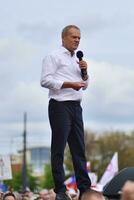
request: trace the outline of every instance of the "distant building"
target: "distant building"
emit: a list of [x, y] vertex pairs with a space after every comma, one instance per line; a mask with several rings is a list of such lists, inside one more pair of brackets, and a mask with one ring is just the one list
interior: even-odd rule
[[[44, 167], [46, 163], [50, 162], [50, 147], [41, 146], [35, 147], [28, 147], [26, 152], [27, 164], [29, 166], [31, 166], [33, 173], [34, 176], [41, 176], [44, 172]], [[17, 164], [21, 164], [22, 167], [23, 158], [22, 151], [21, 149], [18, 153], [19, 153], [17, 157], [17, 155], [12, 158], [12, 165], [14, 165], [15, 164], [14, 168], [17, 168]]]
[[22, 155], [18, 154], [16, 155], [11, 155], [11, 161], [12, 173], [15, 174], [21, 172], [22, 168]]
[[33, 147], [28, 149], [28, 154], [31, 154], [29, 155], [30, 161], [31, 166], [32, 164], [32, 169], [35, 175], [40, 175], [44, 172], [44, 168], [45, 164], [49, 162], [50, 160], [50, 148], [48, 147]]

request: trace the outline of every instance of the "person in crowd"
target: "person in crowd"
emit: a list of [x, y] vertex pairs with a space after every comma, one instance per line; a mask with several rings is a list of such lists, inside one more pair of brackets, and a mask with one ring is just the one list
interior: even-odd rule
[[0, 191], [0, 200], [2, 200], [4, 193]]
[[44, 200], [50, 200], [49, 191], [48, 189], [44, 189], [39, 192], [39, 197], [40, 197]]
[[39, 196], [34, 199], [35, 200], [43, 200], [43, 198]]
[[55, 185], [54, 190], [56, 194], [56, 200], [70, 200], [71, 198], [64, 183], [65, 179], [65, 174], [63, 165], [64, 159], [64, 152], [67, 141], [68, 142], [72, 157], [75, 174], [76, 178], [77, 186], [80, 192], [80, 197], [91, 185], [91, 181], [88, 175], [86, 168], [85, 148], [84, 137], [84, 128], [83, 121], [81, 104], [82, 98], [82, 91], [86, 89], [88, 85], [88, 81], [89, 77], [87, 71], [87, 63], [85, 60], [81, 59], [82, 55], [76, 57], [76, 50], [79, 45], [81, 37], [81, 33], [80, 28], [75, 25], [69, 25], [63, 28], [61, 36], [62, 40], [62, 45], [60, 48], [46, 56], [43, 60], [41, 79], [41, 86], [45, 88], [49, 89], [49, 119], [52, 132], [51, 151], [51, 158], [52, 172]]
[[22, 200], [28, 200], [32, 198], [33, 194], [34, 193], [30, 190], [31, 189], [27, 187], [25, 192], [22, 193]]
[[102, 193], [99, 192], [94, 190], [89, 190], [84, 193], [83, 194], [81, 198], [81, 200], [105, 200], [104, 195], [103, 197]]
[[56, 196], [56, 194], [52, 188], [51, 190], [50, 188], [49, 193], [50, 200], [55, 200]]
[[127, 181], [124, 185], [122, 189], [121, 200], [134, 200], [134, 182], [132, 181]]
[[4, 194], [2, 199], [5, 200], [16, 200], [16, 198], [14, 194], [15, 193], [9, 192], [8, 192]]

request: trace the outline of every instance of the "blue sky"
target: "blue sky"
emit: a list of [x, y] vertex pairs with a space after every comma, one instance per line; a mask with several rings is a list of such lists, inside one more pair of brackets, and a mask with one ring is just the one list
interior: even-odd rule
[[134, 129], [133, 121], [134, 117], [134, 94], [133, 90], [134, 80], [134, 61], [133, 57], [134, 51], [134, 14], [133, 10], [134, 4], [133, 0], [124, 1], [118, 0], [93, 0], [74, 1], [68, 0], [69, 1], [61, 0], [57, 1], [51, 0], [37, 0], [22, 0], [8, 0], [0, 1], [0, 58], [0, 92], [1, 96], [0, 101], [0, 152], [5, 153], [14, 152], [22, 146], [23, 120], [23, 114], [26, 110], [28, 117], [28, 122], [27, 126], [28, 136], [28, 145], [35, 145], [42, 144], [50, 145], [50, 130], [47, 115], [48, 91], [40, 87], [40, 79], [42, 60], [47, 53], [61, 45], [61, 41], [60, 34], [63, 27], [69, 24], [75, 24], [80, 27], [82, 36], [81, 43], [79, 48], [84, 52], [84, 56], [87, 61], [89, 66], [88, 70], [90, 75], [90, 83], [88, 89], [83, 95], [83, 111], [85, 127], [98, 132], [105, 130], [121, 130], [130, 131]]

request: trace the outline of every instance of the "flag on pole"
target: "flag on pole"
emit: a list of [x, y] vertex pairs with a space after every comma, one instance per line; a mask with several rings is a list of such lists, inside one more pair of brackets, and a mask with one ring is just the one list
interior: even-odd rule
[[72, 189], [71, 188], [76, 190], [77, 189], [76, 180], [74, 175], [72, 175], [72, 176], [68, 178], [65, 182], [65, 186], [66, 185], [68, 189]]
[[[66, 185], [68, 189], [72, 189], [76, 190], [77, 188], [76, 179], [74, 175], [72, 175], [72, 176], [68, 178], [65, 182], [65, 186]], [[88, 176], [90, 177], [91, 182], [91, 186], [94, 187], [96, 186], [97, 182], [97, 175], [96, 174], [92, 172], [88, 172]]]
[[99, 184], [103, 186], [103, 187], [117, 174], [118, 170], [118, 154], [119, 153], [115, 152], [111, 160], [106, 169], [99, 182]]

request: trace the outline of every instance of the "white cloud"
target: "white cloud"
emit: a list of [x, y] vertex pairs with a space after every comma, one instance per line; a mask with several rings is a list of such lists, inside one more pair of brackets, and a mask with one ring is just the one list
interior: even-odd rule
[[30, 64], [28, 63], [32, 60], [33, 56], [37, 54], [38, 50], [38, 46], [36, 46], [32, 44], [30, 44], [26, 41], [20, 38], [16, 35], [12, 37], [7, 37], [0, 39], [0, 57], [2, 61], [10, 63], [11, 62], [10, 66], [9, 70], [11, 67], [11, 66], [14, 67], [13, 63], [14, 64], [19, 64], [19, 66], [18, 67], [25, 63]]
[[114, 125], [114, 123], [117, 128], [117, 124], [124, 124], [128, 125], [133, 123], [134, 113], [134, 100], [133, 102], [134, 96], [133, 90], [134, 80], [134, 70], [126, 67], [126, 68], [121, 66], [109, 64], [104, 62], [100, 63], [93, 61], [89, 61], [89, 73], [91, 77], [90, 84], [89, 82], [89, 87], [84, 96], [84, 104], [83, 102], [85, 109], [85, 120], [89, 119], [89, 121], [96, 121], [96, 125], [98, 123], [102, 123], [104, 126], [110, 124]]
[[17, 87], [13, 88], [9, 93], [8, 91], [8, 98], [5, 98], [1, 100], [1, 106], [0, 104], [1, 110], [0, 117], [2, 122], [3, 120], [10, 121], [16, 121], [19, 116], [23, 114], [22, 113], [26, 111], [29, 113], [30, 117], [30, 121], [36, 121], [34, 120], [40, 121], [38, 120], [43, 120], [43, 114], [42, 109], [46, 110], [47, 101], [48, 101], [47, 93], [44, 92], [46, 91], [42, 91], [40, 86], [39, 83], [40, 82], [20, 82], [15, 86]]

